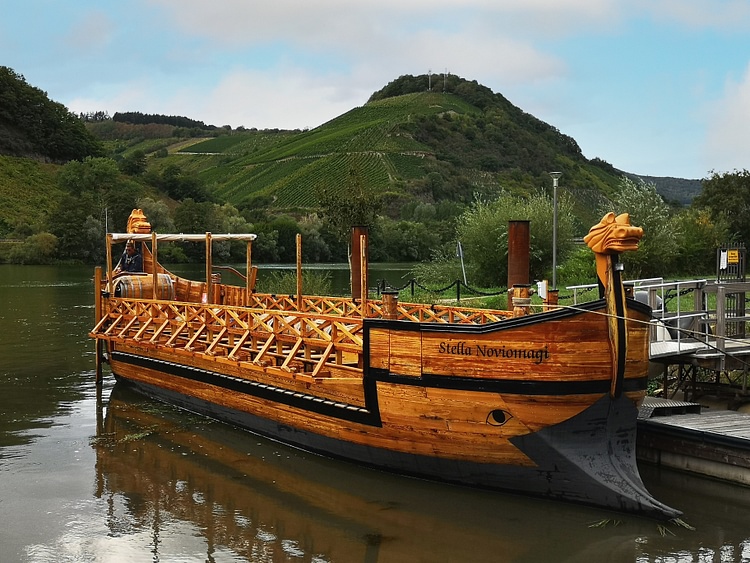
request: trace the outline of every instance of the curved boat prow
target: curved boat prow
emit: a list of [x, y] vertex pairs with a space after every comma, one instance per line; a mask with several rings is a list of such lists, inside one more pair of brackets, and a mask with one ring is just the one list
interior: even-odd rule
[[557, 425], [511, 440], [515, 445], [538, 463], [537, 472], [549, 486], [548, 491], [538, 491], [546, 496], [557, 496], [562, 499], [592, 505], [605, 506], [662, 520], [671, 520], [679, 517], [682, 512], [668, 506], [654, 498], [648, 491], [642, 481], [636, 464], [636, 430], [631, 421], [637, 416], [637, 410], [632, 400], [624, 396], [613, 398], [607, 395], [577, 416]]

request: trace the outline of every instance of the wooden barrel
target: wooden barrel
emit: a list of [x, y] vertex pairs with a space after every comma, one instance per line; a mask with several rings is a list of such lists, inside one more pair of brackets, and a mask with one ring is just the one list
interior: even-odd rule
[[[153, 275], [125, 275], [118, 277], [115, 281], [115, 296], [123, 298], [138, 299], [138, 298], [149, 299], [153, 298]], [[157, 291], [156, 298], [162, 300], [174, 300], [175, 296], [175, 292], [172, 278], [166, 274], [158, 274]]]

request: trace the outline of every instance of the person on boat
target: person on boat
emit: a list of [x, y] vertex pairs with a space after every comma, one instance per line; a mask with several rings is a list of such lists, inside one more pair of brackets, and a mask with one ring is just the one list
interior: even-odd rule
[[143, 267], [142, 256], [138, 251], [133, 240], [128, 240], [124, 251], [117, 265], [114, 269], [114, 274], [116, 275], [128, 272], [143, 272]]

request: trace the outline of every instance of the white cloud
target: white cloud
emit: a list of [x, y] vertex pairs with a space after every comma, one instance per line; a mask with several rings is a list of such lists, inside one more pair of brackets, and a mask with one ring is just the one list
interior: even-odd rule
[[211, 38], [216, 41], [249, 46], [271, 40], [306, 46], [315, 50], [335, 47], [356, 52], [382, 46], [383, 42], [398, 36], [406, 36], [415, 29], [465, 29], [469, 34], [466, 40], [472, 40], [471, 29], [485, 25], [497, 32], [539, 36], [556, 29], [561, 33], [603, 23], [619, 17], [620, 9], [618, 0], [489, 0], [381, 0], [377, 3], [355, 2], [348, 0], [319, 0], [315, 2], [300, 2], [296, 0], [277, 0], [273, 2], [248, 2], [244, 0], [223, 0], [220, 10], [213, 4], [198, 0], [149, 0], [164, 9], [171, 20], [186, 33]]
[[228, 124], [234, 127], [242, 125], [246, 127], [291, 129], [317, 126], [365, 102], [371, 92], [354, 88], [341, 78], [314, 74], [307, 70], [296, 68], [288, 68], [270, 73], [254, 71], [238, 70], [224, 77], [204, 99], [196, 101], [190, 92], [181, 99], [174, 99], [169, 103], [179, 112], [182, 107], [185, 114], [199, 114], [201, 120], [219, 126]]
[[84, 96], [78, 96], [63, 102], [70, 111], [77, 114], [92, 111], [107, 111], [111, 115], [117, 112], [134, 111], [139, 111], [143, 113], [161, 113], [171, 115], [175, 113], [170, 110], [162, 92], [163, 87], [155, 82], [144, 80], [132, 80], [120, 83], [110, 82], [105, 85], [100, 84], [94, 85], [88, 89], [89, 93]]
[[713, 104], [708, 114], [705, 152], [708, 161], [717, 172], [739, 169], [750, 169], [750, 111], [750, 65], [747, 66], [744, 76], [738, 81], [728, 80], [723, 97]]
[[745, 0], [639, 0], [635, 5], [640, 9], [652, 15], [663, 22], [680, 23], [692, 28], [702, 29], [735, 30], [750, 30], [750, 4]]

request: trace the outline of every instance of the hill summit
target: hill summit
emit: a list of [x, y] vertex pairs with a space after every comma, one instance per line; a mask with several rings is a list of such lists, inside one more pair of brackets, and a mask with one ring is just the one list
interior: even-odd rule
[[467, 203], [475, 197], [491, 197], [502, 189], [522, 194], [552, 187], [548, 171], [563, 171], [562, 188], [573, 195], [577, 214], [584, 224], [594, 221], [598, 203], [614, 189], [624, 172], [599, 159], [586, 159], [573, 138], [513, 105], [506, 98], [475, 82], [450, 74], [438, 90], [429, 88], [429, 76], [403, 75], [372, 95], [368, 102], [310, 131], [239, 130], [183, 148], [162, 159], [160, 166], [178, 165], [199, 175], [216, 198], [242, 208], [270, 207], [285, 211], [318, 207], [322, 194], [343, 194], [357, 184], [366, 192], [385, 197], [387, 210], [412, 209], [420, 204]]

